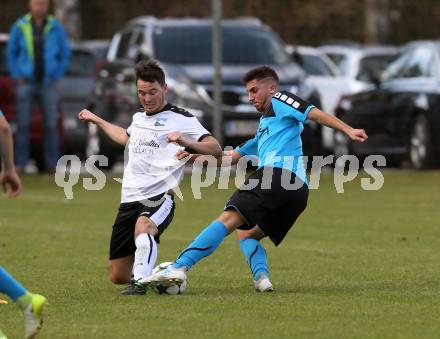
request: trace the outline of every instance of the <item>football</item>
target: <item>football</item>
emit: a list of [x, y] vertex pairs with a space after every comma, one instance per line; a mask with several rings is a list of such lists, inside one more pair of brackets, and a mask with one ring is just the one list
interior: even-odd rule
[[[154, 291], [159, 294], [177, 295], [181, 294], [186, 290], [187, 284], [187, 280], [185, 280], [179, 285], [173, 285], [169, 286], [162, 284], [156, 284], [153, 288]], [[171, 266], [172, 262], [165, 262], [158, 265], [154, 268], [152, 273], [154, 274], [160, 272], [160, 271], [166, 269], [170, 264]]]

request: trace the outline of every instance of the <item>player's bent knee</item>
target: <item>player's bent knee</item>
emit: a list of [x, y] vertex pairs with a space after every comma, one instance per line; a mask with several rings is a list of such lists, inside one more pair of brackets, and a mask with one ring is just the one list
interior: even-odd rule
[[109, 261], [109, 277], [110, 281], [114, 284], [125, 284], [130, 282], [131, 277], [133, 260], [133, 256], [129, 256], [122, 258], [114, 259]]
[[136, 223], [135, 228], [135, 238], [137, 238], [140, 234], [145, 233], [147, 233], [153, 236], [156, 236], [158, 232], [158, 229], [154, 222], [149, 219], [150, 218], [144, 217], [140, 217]]
[[247, 239], [251, 239], [260, 240], [265, 237], [265, 235], [263, 231], [257, 226], [256, 226], [249, 230], [237, 230], [237, 236], [238, 240]]
[[241, 230], [237, 230], [237, 239], [240, 240], [247, 238], [249, 238], [248, 232]]
[[120, 272], [116, 272], [110, 271], [110, 281], [114, 284], [125, 284], [130, 282], [131, 276], [132, 275], [122, 274], [118, 273]]
[[227, 229], [231, 232], [233, 231], [245, 223], [245, 222], [241, 215], [236, 211], [232, 209], [222, 212], [222, 213], [217, 220], [223, 223]]

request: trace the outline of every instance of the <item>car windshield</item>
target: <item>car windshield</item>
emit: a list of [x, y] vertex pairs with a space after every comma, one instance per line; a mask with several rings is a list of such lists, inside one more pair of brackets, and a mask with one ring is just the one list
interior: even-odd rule
[[329, 67], [322, 59], [322, 58], [316, 55], [307, 54], [303, 54], [302, 57], [302, 66], [304, 70], [308, 75], [325, 76], [334, 76], [333, 72], [332, 71]]
[[435, 77], [437, 73], [437, 58], [434, 52], [431, 48], [424, 46], [414, 46], [405, 49], [400, 56], [393, 61], [383, 73], [382, 76], [383, 80], [386, 80], [402, 78], [427, 77]]
[[6, 46], [4, 43], [0, 43], [0, 75], [6, 75], [9, 73], [8, 71], [6, 59]]
[[348, 65], [348, 59], [346, 55], [337, 53], [328, 52], [326, 54], [334, 63], [338, 68], [340, 71], [341, 75], [345, 76], [348, 75], [349, 70]]
[[[223, 27], [223, 55], [222, 62], [226, 64], [284, 64], [288, 62], [288, 58], [284, 50], [283, 44], [272, 32], [260, 29], [241, 27]], [[212, 31], [210, 26], [197, 26], [179, 27], [170, 27], [156, 28], [154, 32], [154, 45], [156, 52], [156, 58], [164, 62], [183, 64], [209, 64], [212, 62], [211, 39]]]
[[387, 54], [385, 55], [381, 55], [367, 56], [361, 59], [359, 65], [359, 70], [356, 79], [360, 81], [367, 82], [371, 82], [374, 76], [379, 75], [395, 57], [394, 55]]
[[95, 71], [95, 59], [92, 53], [86, 51], [80, 50], [72, 50], [72, 56], [68, 70], [66, 75], [75, 76], [93, 76]]

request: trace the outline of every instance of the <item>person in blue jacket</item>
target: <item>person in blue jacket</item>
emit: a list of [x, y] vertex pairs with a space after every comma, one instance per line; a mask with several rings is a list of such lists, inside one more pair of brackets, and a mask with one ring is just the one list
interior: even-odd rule
[[16, 164], [19, 169], [24, 169], [28, 163], [29, 155], [29, 133], [31, 117], [34, 104], [38, 103], [43, 115], [45, 136], [44, 141], [44, 157], [46, 170], [53, 171], [59, 158], [59, 134], [57, 128], [58, 95], [56, 87], [57, 83], [62, 77], [69, 64], [71, 52], [68, 43], [66, 34], [61, 24], [52, 16], [48, 14], [49, 6], [49, 0], [29, 0], [29, 6], [30, 12], [17, 20], [13, 25], [11, 29], [7, 47], [7, 59], [11, 77], [17, 81], [17, 123], [18, 127], [16, 139]]

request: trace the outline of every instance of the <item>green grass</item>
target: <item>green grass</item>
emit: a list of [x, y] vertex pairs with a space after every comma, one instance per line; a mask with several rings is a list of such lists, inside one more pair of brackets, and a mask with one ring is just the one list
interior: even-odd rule
[[[336, 338], [439, 338], [440, 328], [440, 172], [386, 172], [384, 189], [377, 191], [362, 191], [358, 179], [346, 186], [346, 194], [336, 194], [331, 174], [324, 175], [319, 190], [311, 191], [308, 208], [280, 246], [276, 248], [267, 240], [263, 241], [268, 253], [272, 281], [277, 291], [271, 294], [256, 294], [253, 289], [251, 277], [234, 236], [229, 237], [213, 255], [196, 266], [189, 274], [189, 286], [186, 294], [178, 296], [119, 297], [119, 287], [111, 285], [107, 277], [107, 256], [111, 227], [119, 203], [120, 185], [112, 180], [102, 191], [85, 191], [80, 186], [74, 190], [74, 200], [66, 200], [62, 191], [47, 177], [24, 177], [25, 192], [15, 200], [0, 198], [0, 263], [27, 287], [48, 297], [51, 306], [40, 338]], [[202, 189], [203, 200], [193, 200], [187, 179], [183, 185], [184, 202], [178, 201], [174, 222], [163, 236], [159, 249], [159, 263], [173, 259], [203, 227], [218, 215], [232, 190], [218, 190], [214, 187]], [[11, 338], [23, 337], [22, 317], [15, 305], [0, 305], [0, 328]]]

